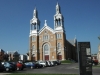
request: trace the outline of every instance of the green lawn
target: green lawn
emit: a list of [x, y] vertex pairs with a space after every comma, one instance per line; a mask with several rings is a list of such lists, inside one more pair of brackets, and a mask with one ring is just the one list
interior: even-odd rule
[[24, 73], [14, 73], [12, 74], [6, 74], [9, 75], [79, 75], [77, 74], [36, 74]]
[[61, 61], [61, 63], [73, 63], [69, 60], [63, 60], [65, 61]]

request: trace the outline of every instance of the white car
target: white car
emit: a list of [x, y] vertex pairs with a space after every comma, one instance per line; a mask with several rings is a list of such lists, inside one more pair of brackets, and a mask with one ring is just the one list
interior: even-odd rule
[[46, 67], [46, 62], [44, 61], [39, 61], [35, 62], [38, 63], [42, 65], [44, 66], [42, 67]]
[[48, 67], [52, 66], [50, 61], [46, 61], [47, 66], [50, 66]]
[[50, 61], [52, 66], [54, 66], [54, 62], [52, 61]]

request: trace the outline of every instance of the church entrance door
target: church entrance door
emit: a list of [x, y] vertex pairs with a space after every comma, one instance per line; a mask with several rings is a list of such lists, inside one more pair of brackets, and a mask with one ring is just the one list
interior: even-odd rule
[[57, 55], [57, 59], [60, 60], [62, 60], [62, 55]]
[[49, 55], [45, 55], [45, 59], [46, 61], [49, 60]]

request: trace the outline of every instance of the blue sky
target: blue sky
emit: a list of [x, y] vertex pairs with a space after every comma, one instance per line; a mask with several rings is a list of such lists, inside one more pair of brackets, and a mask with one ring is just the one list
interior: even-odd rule
[[[29, 40], [30, 22], [31, 18], [32, 20], [33, 15], [33, 11], [36, 5], [38, 12], [38, 16], [41, 22], [41, 29], [44, 25], [44, 20], [47, 20], [48, 25], [52, 28], [54, 27], [54, 21], [53, 17], [56, 12], [55, 13], [55, 9], [57, 1], [57, 0], [0, 0], [0, 49], [2, 49], [6, 51], [16, 51], [16, 49], [19, 53], [24, 54], [29, 50]], [[100, 40], [98, 40], [98, 36], [100, 36], [100, 0], [58, 0], [58, 1], [60, 5], [61, 9], [61, 13], [63, 14], [64, 18], [64, 24], [66, 32], [66, 37], [68, 40], [73, 39], [74, 39], [75, 36], [75, 34], [78, 42], [83, 41], [90, 41], [91, 43], [91, 49], [92, 53], [97, 53], [98, 51], [98, 45], [100, 44]]]

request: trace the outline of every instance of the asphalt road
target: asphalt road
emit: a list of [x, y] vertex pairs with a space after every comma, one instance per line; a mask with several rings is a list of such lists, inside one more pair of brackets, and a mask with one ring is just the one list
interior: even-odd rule
[[[78, 63], [73, 63], [71, 64], [62, 64], [57, 66], [51, 67], [46, 67], [38, 69], [30, 69], [26, 68], [22, 71], [15, 71], [18, 73], [37, 73], [42, 74], [40, 73], [47, 74], [79, 74]], [[100, 68], [96, 67], [94, 68], [93, 69], [93, 75], [100, 75]], [[0, 75], [4, 75], [4, 73], [0, 73]]]

